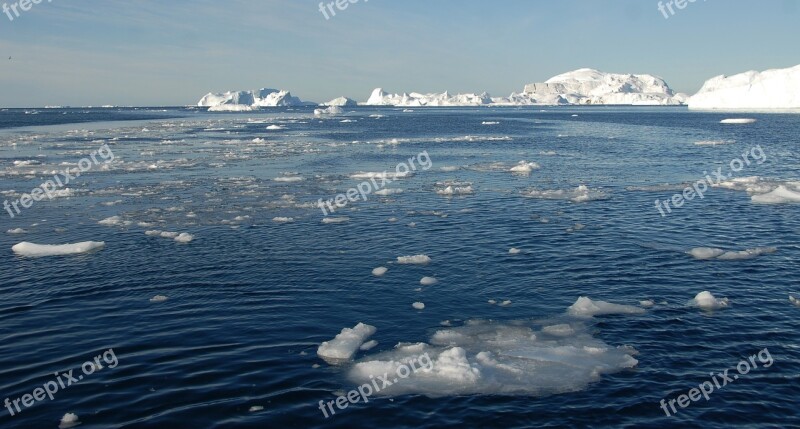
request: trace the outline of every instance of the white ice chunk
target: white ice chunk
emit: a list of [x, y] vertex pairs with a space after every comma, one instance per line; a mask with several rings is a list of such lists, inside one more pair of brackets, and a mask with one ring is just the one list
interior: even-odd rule
[[579, 297], [577, 301], [571, 306], [567, 310], [569, 314], [576, 316], [591, 317], [601, 315], [624, 314], [641, 314], [645, 313], [645, 310], [632, 306], [615, 304], [602, 301], [594, 301], [587, 297]]
[[400, 264], [410, 264], [425, 265], [430, 263], [431, 259], [429, 256], [422, 254], [418, 255], [410, 256], [402, 256], [397, 258], [397, 262]]
[[319, 347], [317, 351], [318, 356], [327, 361], [332, 362], [351, 359], [352, 357], [363, 343], [376, 332], [376, 328], [359, 322], [353, 329], [345, 328], [332, 340], [322, 343]]
[[698, 307], [704, 309], [718, 309], [727, 307], [731, 304], [728, 298], [717, 299], [714, 295], [707, 291], [705, 291], [696, 295], [694, 299], [690, 301], [690, 304]]
[[106, 244], [103, 242], [96, 242], [89, 241], [72, 244], [56, 245], [41, 245], [28, 242], [22, 242], [17, 244], [12, 247], [12, 251], [17, 254], [23, 256], [36, 257], [69, 255], [87, 253], [98, 249], [102, 249]]

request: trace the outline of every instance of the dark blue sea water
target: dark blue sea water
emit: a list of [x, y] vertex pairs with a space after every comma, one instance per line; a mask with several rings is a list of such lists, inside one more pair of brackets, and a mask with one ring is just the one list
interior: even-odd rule
[[[800, 393], [799, 307], [789, 302], [789, 294], [800, 294], [800, 217], [796, 203], [757, 204], [752, 199], [781, 187], [796, 191], [800, 177], [800, 115], [695, 113], [678, 108], [584, 108], [349, 109], [343, 116], [314, 117], [311, 110], [280, 109], [238, 114], [214, 114], [191, 109], [49, 109], [37, 115], [13, 110], [0, 112], [0, 198], [11, 202], [107, 144], [115, 161], [93, 167], [61, 189], [63, 196], [34, 203], [13, 217], [0, 212], [0, 400], [21, 398], [73, 368], [76, 378], [84, 362], [111, 350], [101, 368], [28, 408], [0, 410], [0, 428], [56, 428], [64, 413], [76, 413], [83, 428], [220, 428], [667, 427], [800, 427], [796, 401]], [[316, 355], [319, 344], [362, 321], [377, 328], [375, 349], [356, 353], [356, 362], [393, 350], [397, 344], [427, 342], [446, 324], [456, 329], [480, 320], [541, 330], [546, 319], [570, 320], [564, 313], [580, 296], [645, 309], [642, 314], [615, 314], [580, 320], [586, 335], [610, 347], [627, 346], [639, 364], [601, 374], [583, 387], [571, 388], [571, 375], [535, 359], [517, 377], [530, 391], [509, 393], [498, 383], [478, 392], [432, 395], [419, 391], [353, 404], [326, 420], [318, 405], [357, 387], [348, 377], [353, 362], [330, 365]], [[425, 151], [433, 166], [388, 186], [405, 192], [353, 203], [336, 215], [349, 221], [326, 224], [316, 204], [363, 182], [353, 174], [388, 170]], [[658, 403], [680, 396], [720, 373], [766, 348], [773, 364], [759, 367], [668, 418]], [[746, 153], [752, 162], [732, 179], [662, 218], [653, 201], [666, 199]], [[105, 248], [87, 254], [33, 258], [12, 253], [16, 243], [61, 244], [89, 241], [105, 241]], [[731, 251], [774, 246], [778, 251], [747, 259], [699, 260], [685, 253], [701, 246]], [[703, 290], [731, 300], [728, 307], [708, 312], [689, 304]], [[397, 256], [427, 254], [432, 262], [426, 266], [397, 264]], [[144, 234], [154, 230], [193, 235], [190, 243]], [[522, 160], [539, 164], [527, 175], [509, 172]], [[753, 124], [723, 125], [722, 118], [757, 118]], [[556, 389], [536, 394], [542, 376]], [[435, 286], [419, 286], [423, 275], [437, 277]], [[449, 187], [472, 191], [459, 195], [441, 195]], [[379, 265], [390, 269], [382, 278], [370, 274]], [[764, 163], [755, 163], [754, 149], [763, 149]], [[156, 294], [168, 297], [165, 302], [149, 302]], [[550, 361], [565, 350], [552, 347]]]

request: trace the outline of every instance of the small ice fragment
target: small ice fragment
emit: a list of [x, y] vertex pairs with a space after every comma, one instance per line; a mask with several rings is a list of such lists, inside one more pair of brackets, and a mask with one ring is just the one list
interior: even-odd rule
[[373, 268], [372, 273], [373, 275], [379, 277], [385, 275], [388, 270], [388, 268], [384, 267], [378, 267], [374, 269]]
[[397, 258], [397, 262], [400, 264], [410, 264], [425, 265], [430, 263], [431, 259], [429, 256], [422, 254], [418, 255], [412, 256], [402, 256]]
[[425, 304], [421, 302], [416, 302], [412, 304], [412, 307], [417, 310], [422, 310], [425, 308]]
[[644, 307], [651, 307], [655, 305], [655, 304], [653, 300], [642, 300], [641, 302], [640, 300], [640, 305]]
[[28, 242], [22, 242], [17, 244], [12, 247], [12, 251], [18, 255], [31, 257], [54, 256], [58, 256], [79, 254], [91, 252], [91, 251], [104, 248], [105, 242], [96, 242], [88, 241], [74, 244], [54, 245], [40, 245]]
[[351, 359], [358, 349], [366, 340], [376, 332], [376, 327], [359, 323], [353, 328], [345, 328], [333, 339], [329, 341], [321, 343], [317, 351], [318, 356], [330, 363]]
[[514, 255], [521, 253], [521, 250], [517, 248], [513, 247], [512, 248], [508, 250], [510, 251], [507, 253]]
[[331, 224], [344, 223], [350, 221], [349, 217], [325, 217], [322, 221], [323, 224]]
[[360, 346], [360, 350], [362, 351], [366, 351], [370, 350], [379, 344], [378, 343], [378, 342], [374, 340], [370, 340]]
[[714, 295], [707, 291], [705, 291], [696, 295], [696, 297], [689, 303], [700, 308], [709, 310], [710, 309], [718, 309], [727, 307], [731, 304], [728, 298], [717, 299]]
[[751, 124], [757, 122], [757, 120], [756, 119], [748, 118], [731, 118], [729, 119], [724, 119], [719, 123], [722, 124]]
[[510, 306], [512, 303], [512, 301], [510, 300], [506, 300], [499, 304], [499, 306], [504, 307]]
[[27, 231], [21, 228], [17, 228], [13, 229], [10, 229], [5, 232], [8, 234], [22, 234], [27, 233]]
[[290, 223], [294, 222], [294, 218], [290, 217], [274, 217], [272, 220], [277, 223]]
[[155, 296], [149, 300], [152, 303], [160, 303], [168, 300], [168, 297], [163, 295], [157, 295]]
[[590, 317], [601, 315], [626, 314], [644, 314], [645, 310], [637, 307], [615, 304], [602, 301], [594, 301], [587, 297], [580, 297], [573, 305], [568, 308], [567, 312], [571, 315], [575, 316]]
[[67, 429], [76, 426], [80, 423], [76, 414], [72, 413], [66, 413], [62, 418], [59, 425], [59, 429]]
[[264, 407], [259, 405], [255, 405], [257, 406], [252, 406], [249, 408], [249, 412], [256, 412], [264, 410]]
[[493, 299], [491, 299], [487, 301], [489, 304], [494, 305], [498, 302], [497, 301]]
[[187, 243], [191, 242], [194, 238], [194, 236], [190, 234], [186, 233], [182, 233], [173, 239], [176, 240], [174, 241], [181, 243]]
[[437, 279], [433, 277], [426, 277], [428, 276], [424, 277], [420, 280], [420, 284], [424, 286], [429, 286], [438, 283]]

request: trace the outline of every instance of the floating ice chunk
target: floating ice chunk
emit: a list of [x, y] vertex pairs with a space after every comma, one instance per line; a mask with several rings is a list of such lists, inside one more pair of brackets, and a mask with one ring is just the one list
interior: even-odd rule
[[281, 130], [285, 129], [284, 127], [279, 125], [274, 125], [274, 124], [266, 127], [267, 130]]
[[715, 146], [722, 145], [731, 144], [735, 143], [735, 140], [707, 140], [703, 141], [699, 141], [695, 142], [695, 145], [702, 146]]
[[785, 185], [780, 185], [774, 190], [768, 193], [756, 195], [753, 195], [751, 198], [754, 203], [763, 204], [778, 204], [795, 203], [800, 202], [800, 192], [795, 191], [788, 189]]
[[364, 172], [354, 173], [350, 175], [350, 178], [355, 179], [361, 180], [378, 179], [386, 179], [391, 181], [403, 178], [407, 178], [413, 176], [413, 172], [409, 171], [405, 172], [389, 172], [385, 171], [383, 172]]
[[106, 218], [102, 220], [98, 221], [98, 224], [106, 226], [118, 226], [123, 225], [123, 221], [121, 217], [117, 216], [111, 216], [113, 217]]
[[317, 351], [318, 356], [330, 363], [346, 360], [350, 360], [363, 343], [376, 332], [376, 328], [359, 322], [353, 329], [345, 328], [332, 340], [322, 343], [319, 347]]
[[540, 335], [523, 322], [507, 324], [483, 321], [468, 321], [464, 326], [456, 328], [448, 327], [435, 332], [430, 339], [430, 344], [419, 343], [399, 346], [393, 350], [367, 357], [352, 367], [348, 374], [349, 380], [359, 386], [385, 374], [396, 374], [401, 365], [416, 369], [407, 376], [376, 394], [388, 397], [407, 394], [421, 394], [433, 397], [463, 395], [512, 395], [541, 396], [583, 390], [602, 376], [635, 367], [639, 362], [632, 356], [638, 352], [628, 347], [613, 347], [592, 336], [592, 330], [581, 323], [551, 328], [551, 334]]
[[554, 200], [566, 200], [578, 203], [608, 199], [609, 197], [605, 192], [598, 190], [593, 190], [584, 185], [581, 185], [576, 188], [571, 190], [542, 190], [532, 189], [522, 193], [525, 196], [531, 198]]
[[376, 195], [383, 196], [387, 196], [391, 195], [400, 194], [404, 192], [402, 189], [382, 189], [375, 192], [373, 193]]
[[10, 229], [5, 232], [8, 234], [24, 234], [28, 232], [28, 231], [21, 228], [17, 228], [13, 229]]
[[257, 412], [265, 410], [264, 409], [264, 407], [259, 405], [255, 405], [257, 406], [252, 406], [249, 408], [249, 412], [254, 413], [252, 412]]
[[490, 305], [494, 305], [498, 302], [496, 300], [492, 299], [491, 299], [487, 301]]
[[514, 255], [521, 253], [521, 250], [517, 248], [512, 247], [509, 251], [508, 253]]
[[374, 269], [373, 268], [372, 273], [373, 275], [379, 277], [385, 275], [388, 270], [388, 268], [384, 267], [378, 267]]
[[751, 124], [757, 122], [757, 120], [756, 119], [748, 118], [731, 118], [729, 119], [724, 119], [719, 123], [722, 124]]
[[164, 302], [168, 300], [168, 297], [163, 295], [157, 295], [155, 296], [149, 300], [152, 303], [159, 303]]
[[370, 350], [378, 345], [378, 342], [374, 340], [370, 340], [361, 345], [359, 349], [363, 351], [367, 351]]
[[348, 217], [324, 217], [321, 222], [324, 224], [335, 224], [349, 222], [350, 218]]
[[145, 235], [150, 236], [155, 236], [153, 237], [160, 236], [161, 236], [162, 232], [163, 231], [157, 230], [147, 230], [149, 231], [145, 231]]
[[79, 419], [77, 415], [73, 413], [67, 413], [60, 419], [59, 429], [67, 429], [71, 428], [80, 424]]
[[424, 277], [420, 280], [420, 284], [424, 286], [429, 286], [438, 283], [438, 280], [434, 277], [426, 277], [428, 276]]
[[709, 260], [713, 259], [720, 260], [739, 260], [752, 259], [765, 254], [771, 254], [777, 252], [777, 247], [762, 247], [747, 249], [740, 251], [723, 251], [725, 250], [714, 248], [700, 247], [690, 250], [688, 253], [696, 259], [703, 260]]
[[512, 167], [510, 171], [513, 173], [524, 174], [529, 174], [535, 169], [539, 169], [542, 167], [538, 163], [532, 162], [528, 162], [523, 160], [519, 162], [516, 166]]
[[703, 260], [707, 260], [716, 258], [726, 252], [721, 249], [716, 248], [700, 247], [691, 249], [688, 253], [696, 259]]
[[652, 300], [643, 300], [639, 302], [642, 307], [653, 307], [655, 304], [656, 303]]
[[343, 109], [341, 107], [337, 106], [330, 106], [326, 108], [314, 109], [314, 115], [316, 116], [331, 115], [338, 115], [343, 113]]
[[290, 217], [274, 217], [272, 220], [277, 223], [290, 223], [294, 222], [294, 218]]
[[502, 307], [507, 307], [511, 305], [512, 303], [512, 301], [510, 300], [505, 300], [498, 304], [498, 305]]
[[259, 109], [253, 106], [240, 104], [223, 104], [221, 105], [213, 106], [208, 109], [208, 112], [248, 112], [253, 111]]
[[161, 232], [160, 237], [165, 238], [170, 238], [174, 239], [180, 235], [180, 234], [176, 232], [172, 232], [165, 231]]
[[400, 264], [410, 264], [425, 265], [430, 263], [431, 259], [429, 256], [422, 254], [418, 255], [410, 256], [402, 256], [397, 258], [397, 262]]
[[591, 317], [601, 315], [626, 314], [644, 314], [645, 310], [634, 306], [614, 304], [602, 301], [594, 301], [587, 297], [579, 297], [577, 301], [566, 310], [570, 315], [582, 317]]
[[483, 120], [482, 125], [499, 125], [500, 123], [501, 122], [491, 121], [484, 121]]
[[294, 175], [286, 175], [288, 176], [283, 176], [275, 178], [274, 181], [277, 182], [291, 183], [292, 182], [299, 182], [304, 180], [303, 177]]
[[17, 255], [33, 257], [72, 255], [86, 253], [96, 250], [101, 249], [105, 246], [105, 242], [96, 242], [88, 241], [73, 244], [55, 245], [41, 245], [28, 242], [22, 242], [17, 244], [12, 247], [12, 251]]
[[455, 186], [451, 185], [436, 191], [440, 195], [445, 196], [466, 195], [473, 194], [474, 190], [471, 185], [467, 186]]
[[717, 299], [714, 295], [707, 291], [705, 291], [696, 295], [694, 299], [690, 301], [690, 304], [703, 309], [718, 309], [727, 307], [731, 304], [728, 298]]
[[173, 239], [177, 242], [182, 243], [187, 243], [191, 242], [194, 238], [194, 236], [188, 233], [182, 233]]
[[789, 302], [797, 306], [800, 306], [800, 299], [795, 298], [794, 296], [790, 295], [789, 298]]
[[416, 302], [412, 304], [412, 307], [417, 310], [421, 310], [425, 309], [425, 304], [421, 302]]

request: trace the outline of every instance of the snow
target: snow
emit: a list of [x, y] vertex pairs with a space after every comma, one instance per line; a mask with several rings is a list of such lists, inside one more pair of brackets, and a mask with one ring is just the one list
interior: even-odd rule
[[344, 328], [335, 338], [320, 345], [317, 351], [318, 356], [330, 363], [345, 360], [351, 359], [365, 341], [376, 332], [376, 327], [359, 323], [353, 328]]
[[750, 71], [730, 76], [721, 75], [707, 80], [699, 92], [688, 100], [689, 108], [699, 110], [759, 110], [796, 109], [800, 108], [800, 64], [791, 68], [767, 70], [762, 72]]
[[359, 104], [354, 100], [346, 97], [340, 97], [335, 99], [334, 99], [320, 105], [328, 106], [349, 107], [354, 107]]
[[72, 244], [56, 245], [41, 245], [28, 242], [22, 242], [17, 244], [12, 247], [12, 251], [16, 254], [21, 256], [36, 257], [70, 255], [86, 253], [99, 249], [101, 249], [105, 246], [105, 242], [98, 242], [89, 241]]
[[430, 263], [431, 259], [429, 256], [422, 254], [418, 255], [412, 256], [402, 256], [397, 258], [398, 264], [415, 265], [413, 264], [420, 265], [425, 265]]
[[259, 107], [284, 107], [313, 105], [313, 103], [302, 102], [299, 98], [292, 96], [289, 91], [264, 88], [253, 91], [230, 91], [223, 93], [210, 93], [206, 95], [196, 104], [201, 107], [236, 106], [244, 106], [239, 107], [221, 108], [224, 109], [244, 109], [248, 106], [252, 108]]
[[410, 394], [419, 394], [432, 397], [471, 395], [511, 395], [540, 396], [578, 391], [588, 388], [591, 383], [599, 381], [602, 375], [615, 373], [637, 366], [638, 362], [633, 356], [638, 352], [629, 347], [613, 347], [593, 337], [593, 332], [580, 321], [546, 324], [546, 330], [537, 331], [525, 323], [504, 323], [474, 320], [460, 327], [447, 327], [436, 331], [427, 343], [400, 343], [392, 350], [370, 356], [355, 364], [348, 372], [349, 380], [359, 386], [385, 374], [393, 376], [402, 365], [414, 369], [407, 377], [382, 389], [376, 394], [389, 397]]
[[690, 301], [690, 305], [691, 305], [707, 310], [724, 308], [729, 306], [730, 302], [727, 298], [717, 299], [714, 295], [707, 291], [705, 291], [696, 295], [694, 299]]
[[641, 314], [645, 312], [643, 309], [632, 306], [615, 304], [602, 301], [594, 301], [587, 297], [579, 297], [577, 301], [567, 309], [569, 315], [583, 317], [591, 317], [601, 315], [626, 314]]

